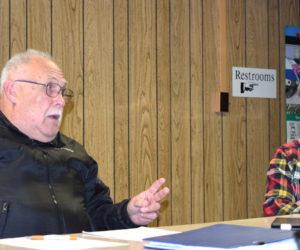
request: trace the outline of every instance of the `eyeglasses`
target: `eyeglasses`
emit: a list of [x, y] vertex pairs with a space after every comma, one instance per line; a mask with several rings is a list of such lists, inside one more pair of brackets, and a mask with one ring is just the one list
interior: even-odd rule
[[61, 93], [66, 103], [70, 101], [70, 100], [74, 95], [73, 91], [70, 89], [63, 87], [61, 87], [58, 83], [52, 82], [46, 83], [48, 84], [33, 81], [25, 80], [15, 80], [15, 82], [22, 82], [34, 84], [41, 85], [46, 87], [46, 93], [49, 97], [53, 97], [54, 98], [58, 96]]

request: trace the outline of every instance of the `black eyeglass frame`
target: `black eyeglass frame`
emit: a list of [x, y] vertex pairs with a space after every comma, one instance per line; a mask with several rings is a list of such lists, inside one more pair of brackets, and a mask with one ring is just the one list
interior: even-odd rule
[[[48, 92], [49, 87], [51, 87], [50, 84], [51, 83], [43, 83], [27, 80], [13, 80], [16, 82], [22, 82], [34, 84], [41, 85], [46, 87], [46, 93], [49, 97], [53, 97], [54, 98], [58, 96], [61, 93], [63, 97], [66, 97], [71, 99], [74, 95], [74, 93], [71, 89], [62, 87], [57, 83], [52, 82], [51, 84], [55, 84], [61, 89], [54, 95], [50, 95]], [[66, 90], [71, 93], [65, 93]]]

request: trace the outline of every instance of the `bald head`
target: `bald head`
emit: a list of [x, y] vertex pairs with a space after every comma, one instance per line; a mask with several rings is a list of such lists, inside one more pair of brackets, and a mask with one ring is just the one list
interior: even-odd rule
[[21, 65], [26, 64], [27, 64], [30, 58], [34, 57], [38, 57], [48, 59], [52, 61], [53, 61], [51, 55], [47, 54], [47, 53], [31, 49], [28, 49], [28, 50], [22, 53], [16, 54], [8, 61], [7, 62], [2, 70], [1, 74], [0, 85], [0, 94], [2, 93], [3, 89], [3, 83], [8, 80], [11, 73], [18, 69]]

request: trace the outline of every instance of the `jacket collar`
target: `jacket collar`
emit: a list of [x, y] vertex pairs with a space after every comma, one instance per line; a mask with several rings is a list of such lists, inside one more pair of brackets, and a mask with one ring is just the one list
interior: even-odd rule
[[24, 141], [24, 143], [29, 144], [35, 143], [41, 146], [44, 145], [51, 145], [55, 147], [63, 147], [64, 145], [61, 140], [61, 135], [59, 131], [57, 135], [52, 141], [46, 143], [35, 140], [30, 138], [26, 135], [22, 133], [19, 129], [12, 124], [3, 113], [0, 109], [0, 127], [4, 127], [8, 129], [17, 136], [21, 137]]

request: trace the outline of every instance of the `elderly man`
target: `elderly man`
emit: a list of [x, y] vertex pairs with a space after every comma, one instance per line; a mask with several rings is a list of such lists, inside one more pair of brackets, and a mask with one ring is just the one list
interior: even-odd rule
[[40, 234], [77, 233], [83, 231], [129, 228], [148, 224], [157, 218], [161, 200], [170, 192], [167, 187], [160, 189], [166, 180], [162, 178], [153, 183], [149, 189], [130, 199], [125, 200], [117, 204], [113, 204], [109, 194], [109, 189], [97, 176], [97, 163], [87, 154], [82, 145], [67, 137], [59, 132], [64, 107], [67, 101], [74, 95], [68, 87], [62, 71], [51, 58], [48, 54], [33, 50], [29, 50], [13, 57], [7, 62], [1, 73], [0, 118], [0, 238]]

